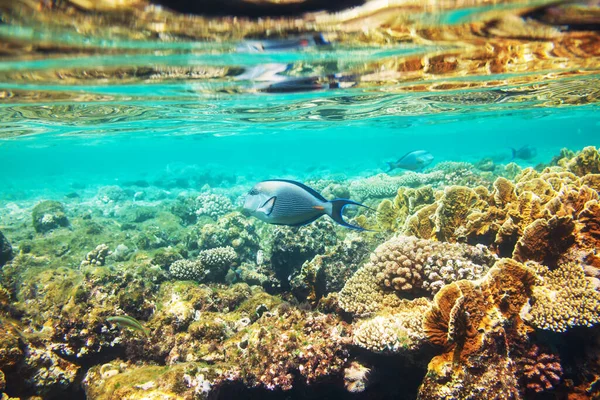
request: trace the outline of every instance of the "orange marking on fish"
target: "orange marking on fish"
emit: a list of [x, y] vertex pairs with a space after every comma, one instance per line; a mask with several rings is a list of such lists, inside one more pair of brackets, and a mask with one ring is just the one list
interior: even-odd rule
[[313, 206], [314, 209], [319, 210], [324, 210], [324, 207], [322, 206]]

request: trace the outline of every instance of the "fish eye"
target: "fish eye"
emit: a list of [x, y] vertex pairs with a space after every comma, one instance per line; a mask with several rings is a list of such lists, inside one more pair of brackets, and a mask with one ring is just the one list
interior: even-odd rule
[[248, 193], [250, 195], [258, 195], [259, 193], [257, 189], [256, 188], [252, 188]]

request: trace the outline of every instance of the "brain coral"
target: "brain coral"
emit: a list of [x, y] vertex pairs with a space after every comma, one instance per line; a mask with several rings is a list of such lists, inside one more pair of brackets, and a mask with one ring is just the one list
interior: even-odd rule
[[559, 332], [563, 332], [570, 328], [580, 326], [591, 326], [600, 322], [600, 292], [596, 291], [594, 286], [586, 277], [581, 267], [573, 263], [569, 263], [560, 266], [552, 272], [546, 267], [537, 265], [538, 272], [542, 278], [542, 285], [534, 287], [532, 298], [532, 306], [524, 312], [523, 316], [526, 321], [537, 328]]
[[485, 247], [445, 243], [411, 237], [400, 236], [391, 239], [379, 246], [371, 256], [370, 262], [357, 271], [347, 283], [340, 293], [339, 299], [341, 307], [347, 311], [357, 314], [363, 314], [375, 311], [386, 305], [396, 305], [400, 297], [432, 296], [445, 284], [461, 279], [476, 279], [483, 275], [496, 259]]

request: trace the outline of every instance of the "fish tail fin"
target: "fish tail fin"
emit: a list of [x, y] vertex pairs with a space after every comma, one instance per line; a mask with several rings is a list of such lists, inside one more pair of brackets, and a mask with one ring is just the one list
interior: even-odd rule
[[514, 160], [516, 158], [517, 150], [515, 148], [511, 148], [512, 154], [512, 159]]
[[386, 162], [388, 165], [388, 171], [387, 169], [386, 173], [392, 171], [394, 168], [394, 163], [392, 162]]
[[348, 205], [355, 205], [367, 208], [373, 211], [373, 209], [360, 203], [347, 199], [335, 199], [328, 202], [332, 205], [331, 206], [330, 212], [327, 213], [334, 221], [343, 226], [348, 228], [357, 230], [362, 231], [368, 231], [368, 229], [363, 228], [359, 226], [353, 225], [346, 222], [343, 218], [343, 209]]

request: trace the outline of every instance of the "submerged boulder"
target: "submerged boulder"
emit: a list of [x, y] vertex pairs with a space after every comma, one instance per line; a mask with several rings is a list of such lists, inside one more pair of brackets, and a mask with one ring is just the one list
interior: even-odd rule
[[47, 200], [39, 203], [33, 208], [32, 214], [33, 226], [36, 232], [40, 233], [44, 233], [60, 227], [67, 227], [69, 224], [64, 207], [60, 202], [56, 201]]
[[0, 266], [3, 266], [6, 262], [12, 258], [12, 249], [11, 245], [4, 235], [0, 231]]

